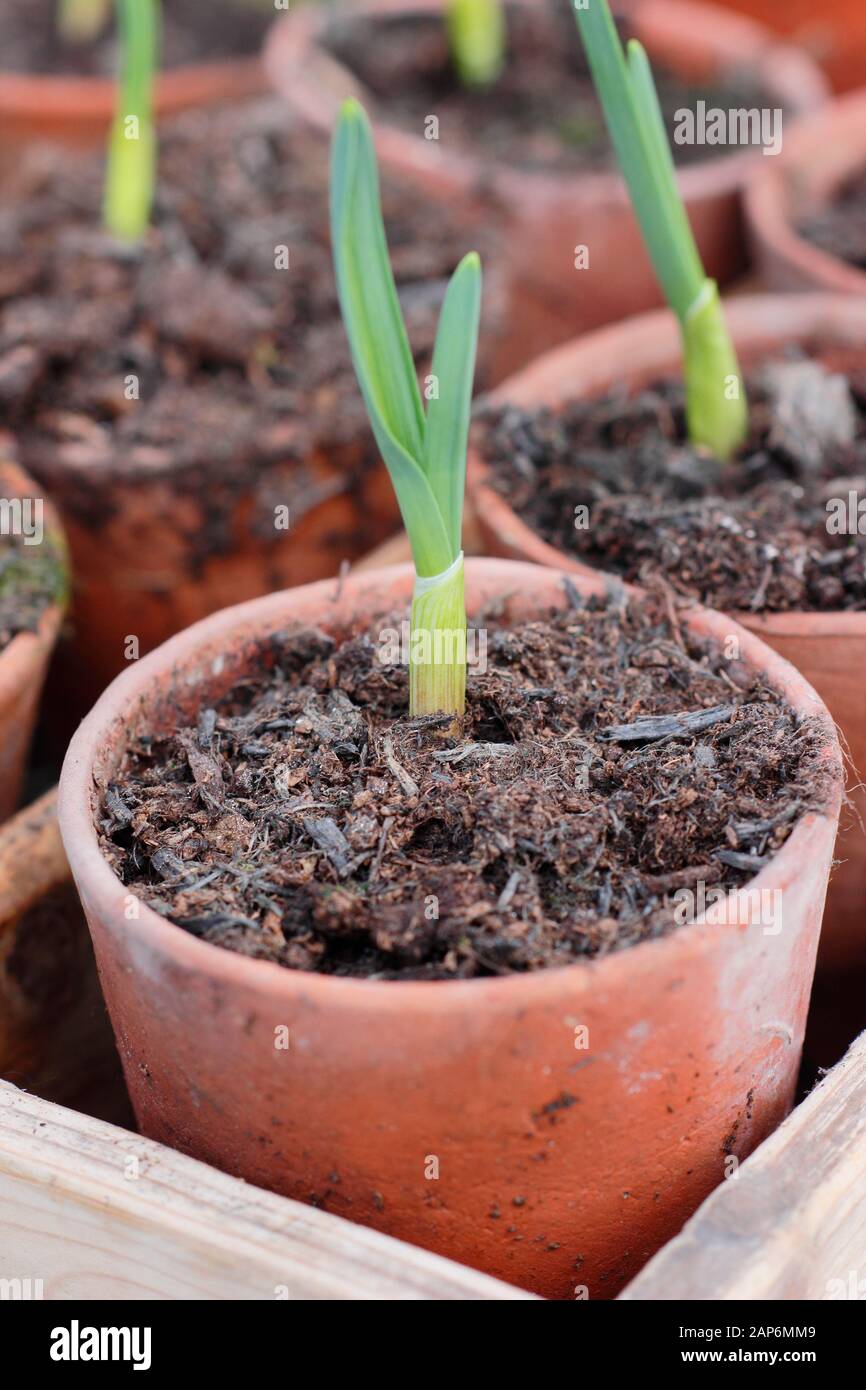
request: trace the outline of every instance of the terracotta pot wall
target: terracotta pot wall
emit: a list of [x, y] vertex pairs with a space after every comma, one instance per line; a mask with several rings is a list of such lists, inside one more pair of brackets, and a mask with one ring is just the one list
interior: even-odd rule
[[866, 296], [866, 272], [814, 246], [796, 230], [802, 214], [817, 212], [850, 179], [866, 169], [866, 93], [858, 93], [840, 100], [801, 122], [793, 131], [780, 156], [755, 169], [745, 192], [744, 208], [749, 238], [761, 281], [769, 289], [781, 291], [821, 290]]
[[[0, 653], [0, 822], [10, 816], [19, 804], [31, 739], [38, 711], [49, 660], [59, 634], [63, 615], [61, 607], [55, 603], [45, 609], [34, 632], [20, 632]], [[4, 455], [5, 444], [0, 440], [0, 498], [30, 497], [42, 500], [45, 539], [51, 538], [63, 557], [64, 541], [57, 516], [38, 485]]]
[[[343, 561], [352, 560], [391, 534], [400, 517], [388, 475], [381, 463], [362, 473], [362, 456], [370, 451], [366, 440], [330, 455], [323, 451], [275, 468], [235, 490], [233, 502], [219, 501], [206, 488], [186, 491], [177, 475], [124, 479], [106, 475], [78, 477], [73, 470], [58, 470], [51, 478], [52, 492], [65, 518], [73, 571], [73, 597], [69, 636], [58, 656], [53, 693], [59, 721], [68, 734], [119, 670], [189, 624], [226, 605], [313, 579], [336, 576]], [[291, 523], [287, 532], [275, 531], [270, 500], [289, 506]]]
[[[3, 73], [0, 54], [0, 169], [15, 166], [26, 143], [48, 141], [76, 148], [94, 148], [105, 140], [115, 110], [116, 85], [108, 79]], [[188, 66], [158, 75], [154, 100], [158, 117], [165, 117], [191, 109], [259, 94], [266, 89], [266, 80], [258, 58]]]
[[800, 46], [813, 57], [827, 74], [836, 90], [842, 92], [866, 85], [866, 9], [861, 0], [824, 0], [817, 5], [811, 0], [719, 0], [720, 5], [761, 23]]

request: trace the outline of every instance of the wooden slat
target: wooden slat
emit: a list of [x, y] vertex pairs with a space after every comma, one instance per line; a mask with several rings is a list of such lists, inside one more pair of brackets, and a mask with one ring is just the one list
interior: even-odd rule
[[679, 1235], [657, 1255], [619, 1297], [628, 1300], [821, 1300], [840, 1297], [866, 1299], [866, 1033], [770, 1138], [708, 1198]]
[[132, 1133], [52, 1104], [0, 1082], [0, 1279], [42, 1279], [45, 1299], [359, 1299], [512, 1300], [532, 1297], [505, 1284], [327, 1213], [265, 1192]]

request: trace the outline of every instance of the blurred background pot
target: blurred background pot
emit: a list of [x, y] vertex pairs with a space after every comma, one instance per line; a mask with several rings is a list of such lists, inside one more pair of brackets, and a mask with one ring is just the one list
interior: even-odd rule
[[827, 290], [866, 296], [866, 271], [812, 243], [797, 227], [805, 216], [812, 218], [830, 205], [844, 185], [861, 173], [866, 179], [866, 91], [843, 98], [799, 123], [778, 159], [771, 159], [756, 167], [745, 192], [744, 204], [749, 236], [762, 282], [771, 289], [788, 291]]
[[[114, 72], [117, 62], [115, 5], [109, 4], [92, 37], [64, 38], [60, 25], [60, 0], [32, 0], [26, 5], [8, 4], [0, 24], [0, 167], [16, 163], [28, 143], [48, 141], [82, 149], [102, 145], [113, 117], [117, 93]], [[160, 72], [154, 95], [157, 115], [163, 117], [202, 106], [221, 104], [262, 92], [267, 85], [257, 50], [273, 14], [273, 7], [244, 0], [211, 0], [206, 6], [197, 0], [168, 0], [161, 8]]]
[[811, 0], [719, 0], [724, 6], [761, 23], [805, 49], [821, 67], [831, 81], [835, 90], [842, 92], [866, 85], [866, 9], [861, 0], [823, 0], [819, 6]]
[[0, 652], [0, 820], [5, 820], [18, 806], [31, 739], [37, 715], [49, 661], [60, 631], [63, 615], [63, 591], [65, 587], [65, 543], [56, 512], [40, 487], [9, 459], [9, 442], [0, 438], [0, 499], [33, 499], [42, 505], [43, 540], [28, 553], [47, 557], [46, 583], [55, 594], [46, 604], [34, 629], [18, 632]]
[[[386, 538], [394, 530], [399, 516], [389, 478], [364, 437], [339, 447], [297, 447], [287, 427], [284, 462], [271, 464], [257, 477], [239, 466], [235, 475], [185, 477], [182, 468], [120, 475], [85, 457], [80, 468], [67, 467], [52, 473], [51, 486], [65, 520], [74, 574], [72, 631], [58, 652], [53, 695], [62, 729], [69, 732], [119, 670], [190, 624], [228, 604], [339, 572], [341, 564]], [[274, 506], [289, 508], [289, 529], [275, 530]]]
[[[729, 1153], [743, 1157], [780, 1122], [792, 1100], [838, 809], [838, 792], [826, 815], [804, 815], [784, 847], [749, 886], [784, 892], [784, 930], [773, 937], [740, 919], [744, 909], [725, 904], [725, 924], [704, 922], [592, 962], [525, 975], [454, 982], [376, 982], [298, 972], [231, 953], [191, 936], [131, 898], [101, 854], [94, 822], [100, 797], [132, 738], [177, 726], [274, 657], [273, 635], [297, 623], [340, 635], [368, 628], [375, 615], [409, 603], [414, 572], [405, 566], [314, 585], [223, 611], [173, 639], [116, 680], [78, 730], [63, 766], [59, 813], [61, 833], [93, 936], [98, 967], [141, 1131], [258, 1184], [335, 1211], [554, 1297], [569, 1298], [581, 1284], [595, 1297], [612, 1296], [723, 1178]], [[560, 573], [501, 561], [469, 560], [466, 567], [468, 613], [502, 603], [504, 621], [542, 613], [567, 602]], [[828, 763], [838, 769], [839, 751], [826, 711], [801, 677], [751, 634], [740, 632], [743, 662], [762, 671], [799, 712], [825, 720]], [[730, 619], [695, 608], [684, 620], [695, 632], [721, 639], [731, 631]], [[604, 593], [601, 576], [577, 576], [582, 595]], [[575, 1051], [576, 1026], [589, 1028], [590, 1052]], [[440, 1162], [435, 1190], [424, 1174], [430, 1154]], [[274, 1029], [289, 1028], [289, 1050], [274, 1048]]]
[[[866, 704], [863, 693], [863, 672], [866, 667], [866, 612], [738, 613], [732, 616], [799, 669], [827, 704], [851, 761], [851, 805], [846, 812], [829, 890], [818, 964], [819, 975], [838, 982], [855, 969], [862, 973], [866, 951], [866, 837], [863, 830], [866, 818]], [[604, 394], [616, 384], [636, 389], [681, 371], [679, 330], [673, 316], [663, 311], [604, 329], [551, 353], [498, 388], [489, 399], [531, 408]], [[866, 361], [866, 302], [825, 295], [745, 296], [727, 302], [727, 317], [745, 369], [797, 342], [809, 350], [831, 350], [835, 360]], [[471, 451], [468, 487], [486, 552], [553, 566], [578, 574], [592, 573], [583, 562], [550, 546], [517, 516], [506, 500], [487, 484], [485, 465]], [[863, 984], [850, 999], [857, 1015], [846, 1022], [848, 1040], [866, 1024]]]
[[[362, 0], [346, 9], [317, 5], [303, 6], [273, 26], [265, 48], [265, 63], [272, 83], [290, 107], [315, 129], [330, 134], [342, 98], [357, 95], [371, 112], [380, 163], [417, 179], [427, 193], [461, 206], [468, 218], [495, 218], [502, 235], [521, 333], [503, 366], [513, 371], [541, 352], [584, 330], [660, 304], [660, 293], [618, 173], [521, 171], [489, 157], [481, 146], [459, 151], [389, 123], [387, 105], [374, 99], [357, 78], [327, 50], [328, 33], [336, 17], [350, 14], [380, 21], [400, 16], [435, 17], [443, 13], [445, 0]], [[695, 86], [746, 71], [788, 118], [818, 108], [826, 98], [826, 82], [809, 58], [756, 25], [714, 7], [683, 0], [626, 0], [616, 8], [646, 45], [652, 62]], [[742, 182], [755, 163], [767, 162], [756, 148], [694, 162], [680, 170], [681, 187], [707, 271], [723, 283], [744, 270], [747, 261], [740, 206]], [[589, 248], [589, 266], [575, 269], [576, 247]], [[539, 10], [536, 0], [511, 0], [514, 8]], [[572, 37], [578, 59], [581, 44], [575, 27]]]

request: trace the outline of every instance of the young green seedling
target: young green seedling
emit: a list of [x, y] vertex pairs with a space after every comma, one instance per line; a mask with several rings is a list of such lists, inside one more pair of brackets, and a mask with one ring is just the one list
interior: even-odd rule
[[587, 6], [574, 11], [609, 130], [653, 266], [667, 300], [680, 322], [683, 344], [688, 430], [691, 441], [726, 460], [744, 440], [748, 429], [748, 415], [739, 365], [726, 323], [716, 283], [706, 276], [677, 184], [675, 169], [652, 73], [644, 47], [632, 39], [625, 54], [606, 0], [588, 0]]
[[345, 102], [333, 138], [331, 161], [331, 233], [338, 294], [357, 377], [378, 446], [390, 474], [411, 545], [416, 574], [410, 629], [410, 713], [463, 713], [466, 681], [466, 624], [463, 556], [461, 542], [467, 443], [480, 309], [481, 271], [479, 256], [472, 252], [461, 261], [447, 288], [438, 325], [425, 412], [391, 268], [380, 204], [379, 181], [371, 130], [365, 113], [356, 101]]
[[117, 0], [122, 70], [118, 91], [118, 102], [109, 138], [104, 204], [104, 219], [108, 230], [119, 239], [135, 242], [143, 237], [149, 224], [155, 182], [156, 138], [152, 110], [154, 76], [157, 56], [159, 17], [157, 0]]
[[501, 0], [449, 0], [446, 13], [446, 20], [452, 56], [460, 81], [467, 86], [485, 86], [495, 81], [503, 68], [505, 53], [505, 23]]
[[64, 41], [74, 44], [83, 44], [94, 40], [106, 26], [112, 0], [58, 0], [57, 25], [59, 34]]

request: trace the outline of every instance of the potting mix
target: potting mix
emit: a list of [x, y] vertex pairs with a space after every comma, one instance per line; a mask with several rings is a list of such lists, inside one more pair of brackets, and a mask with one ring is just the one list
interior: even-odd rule
[[822, 742], [752, 670], [683, 632], [662, 594], [643, 604], [576, 603], [570, 611], [508, 629], [491, 618], [482, 670], [471, 671], [466, 718], [455, 731], [448, 716], [408, 717], [408, 672], [391, 657], [388, 634], [399, 632], [404, 614], [385, 614], [370, 632], [340, 643], [314, 628], [284, 636], [269, 673], [246, 679], [215, 708], [203, 707], [193, 725], [182, 722], [174, 735], [137, 739], [105, 795], [99, 815], [103, 851], [120, 878], [146, 904], [203, 940], [293, 968], [372, 978], [451, 979], [561, 966], [663, 935], [687, 920], [677, 890], [740, 887], [767, 863], [802, 815], [827, 804], [827, 774], [821, 763]]
[[558, 550], [638, 584], [658, 575], [677, 592], [728, 612], [861, 610], [866, 602], [866, 529], [859, 510], [866, 460], [866, 381], [861, 353], [838, 350], [822, 358], [792, 348], [788, 354], [775, 355], [749, 373], [750, 436], [728, 464], [692, 447], [686, 435], [682, 385], [667, 380], [633, 394], [622, 387], [591, 401], [576, 401], [559, 410], [496, 407], [476, 425], [476, 445], [491, 469], [490, 482], [522, 519]]

